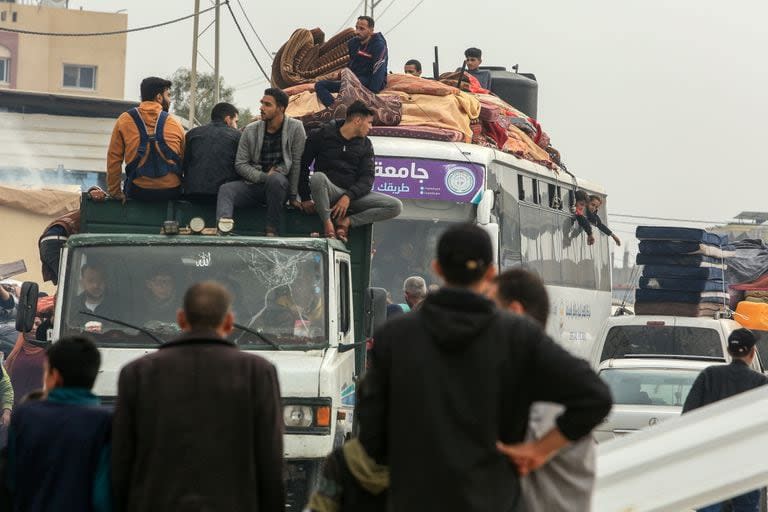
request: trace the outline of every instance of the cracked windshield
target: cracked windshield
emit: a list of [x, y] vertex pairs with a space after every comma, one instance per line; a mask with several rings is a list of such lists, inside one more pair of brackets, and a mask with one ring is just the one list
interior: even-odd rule
[[233, 309], [237, 323], [248, 329], [236, 328], [229, 338], [245, 349], [272, 349], [274, 343], [283, 349], [323, 346], [326, 342], [325, 306], [323, 258], [321, 252], [272, 247], [175, 246], [146, 248], [136, 247], [104, 247], [77, 249], [72, 252], [62, 335], [89, 332], [101, 346], [151, 347], [174, 338], [180, 334], [176, 319], [184, 291], [193, 284], [205, 280], [215, 280], [225, 285], [234, 297]]

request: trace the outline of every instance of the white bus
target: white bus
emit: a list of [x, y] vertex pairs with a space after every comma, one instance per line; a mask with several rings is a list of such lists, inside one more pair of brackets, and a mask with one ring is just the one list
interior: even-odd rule
[[376, 179], [373, 190], [401, 198], [404, 206], [402, 214], [395, 219], [374, 226], [374, 250], [372, 268], [372, 285], [385, 288], [390, 292], [394, 303], [404, 303], [402, 286], [406, 277], [419, 274], [430, 284], [439, 284], [430, 267], [438, 237], [449, 224], [461, 222], [473, 222], [484, 228], [490, 235], [496, 249], [497, 264], [501, 270], [520, 265], [538, 272], [547, 285], [551, 302], [551, 312], [548, 328], [549, 334], [571, 352], [586, 358], [603, 322], [611, 312], [611, 283], [609, 238], [595, 229], [596, 242], [590, 246], [582, 229], [574, 221], [570, 209], [574, 190], [578, 188], [605, 198], [605, 190], [582, 179], [575, 179], [563, 171], [557, 172], [497, 150], [470, 144], [371, 136], [375, 151]]

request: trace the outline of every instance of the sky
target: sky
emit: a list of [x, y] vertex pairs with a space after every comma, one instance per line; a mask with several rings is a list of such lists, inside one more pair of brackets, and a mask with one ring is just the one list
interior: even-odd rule
[[[756, 0], [717, 1], [709, 0], [539, 0], [535, 2], [431, 0], [382, 0], [378, 7], [376, 28], [387, 36], [390, 70], [400, 71], [408, 58], [417, 58], [430, 71], [434, 46], [439, 46], [441, 71], [460, 66], [466, 46], [482, 48], [484, 65], [520, 66], [520, 71], [536, 73], [539, 84], [539, 119], [571, 171], [606, 188], [610, 224], [632, 250], [635, 223], [671, 224], [667, 222], [632, 219], [617, 214], [685, 219], [692, 221], [727, 221], [742, 211], [768, 211], [768, 165], [762, 153], [768, 117], [768, 71], [764, 56], [768, 35], [763, 25], [768, 14], [768, 2]], [[322, 28], [329, 37], [363, 11], [360, 0], [293, 0], [289, 2], [263, 2], [239, 0], [269, 52], [275, 52], [296, 28]], [[159, 29], [129, 34], [126, 76], [126, 99], [138, 99], [138, 84], [145, 75], [170, 76], [177, 68], [191, 66], [192, 20]], [[220, 69], [227, 85], [236, 86], [236, 105], [256, 109], [266, 83], [240, 37], [226, 8], [222, 5]], [[129, 28], [151, 24], [193, 13], [194, 0], [70, 0], [70, 8], [105, 11], [127, 10]], [[230, 2], [257, 57], [268, 71], [272, 57], [261, 47], [235, 0]], [[213, 29], [200, 37], [200, 52], [213, 63]], [[213, 12], [201, 15], [201, 30], [213, 20]], [[200, 58], [199, 69], [210, 72], [208, 64]], [[213, 5], [211, 0], [201, 0], [201, 9]], [[697, 228], [706, 224], [676, 222]]]

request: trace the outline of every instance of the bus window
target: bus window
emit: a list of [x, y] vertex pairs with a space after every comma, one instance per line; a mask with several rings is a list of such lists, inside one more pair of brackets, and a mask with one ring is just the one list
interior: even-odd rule
[[549, 184], [547, 185], [549, 197], [548, 205], [552, 208], [558, 210], [562, 210], [563, 206], [562, 204], [561, 191], [561, 187], [553, 184]]
[[541, 194], [540, 186], [540, 182], [537, 180], [533, 179], [532, 181], [533, 185], [533, 195], [532, 202], [536, 204], [541, 204], [540, 194]]
[[525, 193], [523, 176], [519, 175], [518, 176], [518, 200], [522, 201], [525, 200]]
[[520, 200], [531, 203], [535, 202], [534, 198], [536, 193], [535, 184], [536, 183], [532, 178], [524, 176], [519, 176], [520, 190], [519, 194]]
[[539, 204], [543, 206], [547, 207], [551, 206], [550, 201], [551, 196], [550, 189], [551, 185], [545, 182], [538, 181], [538, 190]]

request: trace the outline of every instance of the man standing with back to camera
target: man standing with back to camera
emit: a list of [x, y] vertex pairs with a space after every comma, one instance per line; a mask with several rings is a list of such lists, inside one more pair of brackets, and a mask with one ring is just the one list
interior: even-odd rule
[[[361, 441], [368, 454], [381, 464], [390, 465], [390, 511], [515, 512], [520, 505], [520, 478], [541, 466], [564, 446], [585, 436], [610, 412], [611, 400], [609, 389], [584, 360], [576, 358], [554, 343], [533, 320], [500, 310], [482, 294], [495, 277], [492, 243], [487, 233], [475, 225], [464, 224], [449, 228], [439, 239], [434, 271], [445, 280], [445, 286], [427, 297], [418, 311], [390, 320], [374, 334], [368, 389], [362, 390], [358, 407]], [[523, 443], [530, 407], [533, 401], [558, 402], [565, 407], [555, 426], [539, 439]]]

